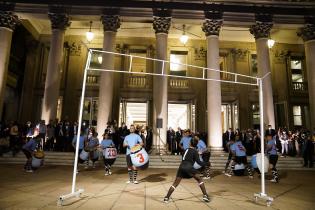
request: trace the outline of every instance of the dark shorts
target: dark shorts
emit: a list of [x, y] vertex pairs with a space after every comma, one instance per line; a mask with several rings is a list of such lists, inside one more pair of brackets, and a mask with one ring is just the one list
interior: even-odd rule
[[116, 159], [105, 159], [104, 155], [103, 158], [103, 160], [106, 167], [106, 165], [110, 165], [110, 166], [114, 164], [112, 163], [114, 163]]
[[31, 152], [27, 150], [23, 149], [22, 150], [25, 155], [27, 159], [32, 158]]
[[131, 167], [134, 165], [132, 163], [130, 154], [126, 155], [126, 157], [127, 167]]
[[182, 163], [181, 163], [177, 172], [176, 178], [177, 177], [183, 178], [185, 179], [189, 179], [193, 177], [197, 172], [198, 174], [198, 171], [197, 170], [193, 168], [193, 166], [190, 162], [186, 161], [182, 161]]
[[273, 165], [274, 166], [276, 166], [278, 159], [278, 155], [269, 155], [269, 163]]
[[202, 158], [204, 162], [209, 162], [210, 161], [210, 157], [211, 155], [209, 151], [202, 153]]
[[247, 161], [247, 157], [245, 156], [237, 156], [235, 157], [235, 161], [237, 164], [241, 164], [242, 163], [246, 165], [247, 163], [248, 165]]

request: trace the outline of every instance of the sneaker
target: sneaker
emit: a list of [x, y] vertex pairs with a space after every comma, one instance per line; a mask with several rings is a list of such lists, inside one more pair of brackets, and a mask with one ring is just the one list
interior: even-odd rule
[[278, 183], [278, 180], [276, 179], [271, 179], [270, 182], [277, 183]]
[[253, 178], [252, 174], [251, 176], [249, 176], [250, 179], [254, 179]]
[[89, 167], [89, 165], [85, 165], [85, 167], [83, 168], [88, 169]]
[[105, 176], [108, 176], [110, 174], [107, 172], [105, 172]]
[[112, 175], [112, 172], [110, 171], [107, 173], [110, 175]]
[[164, 197], [163, 201], [164, 203], [168, 203], [169, 202], [169, 198], [168, 197]]
[[95, 164], [93, 162], [92, 168], [95, 168]]
[[233, 176], [229, 173], [225, 173], [226, 176], [230, 177]]
[[207, 180], [212, 178], [210, 176], [206, 176], [202, 178], [206, 180]]
[[137, 184], [138, 184], [140, 183], [136, 180], [132, 183]]
[[131, 182], [133, 181], [130, 180], [126, 181], [126, 184], [133, 183]]
[[203, 201], [208, 202], [210, 202], [209, 196], [207, 195], [203, 195]]
[[24, 172], [33, 173], [33, 170], [31, 169], [27, 170]]

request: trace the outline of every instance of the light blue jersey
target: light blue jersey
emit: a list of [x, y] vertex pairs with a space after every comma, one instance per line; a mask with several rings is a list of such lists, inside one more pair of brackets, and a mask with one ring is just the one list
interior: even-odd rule
[[207, 147], [203, 140], [200, 139], [198, 142], [197, 147], [198, 153], [202, 153], [206, 151], [207, 149]]
[[111, 146], [114, 146], [114, 141], [113, 143], [112, 139], [103, 139], [101, 143], [102, 150], [103, 149], [104, 149]]
[[180, 144], [184, 145], [183, 146], [183, 150], [185, 150], [189, 148], [190, 147], [190, 143], [192, 138], [193, 137], [186, 136], [182, 137], [182, 138], [180, 142]]
[[[84, 147], [84, 139], [85, 139], [83, 135], [81, 135], [79, 139], [79, 149], [83, 149]], [[73, 138], [72, 143], [75, 147], [76, 145], [77, 138], [76, 134]]]
[[138, 134], [132, 133], [128, 135], [127, 135], [124, 140], [124, 143], [122, 143], [128, 145], [126, 151], [126, 155], [130, 154], [130, 148], [131, 148], [136, 145], [138, 144], [142, 144], [142, 140], [140, 136]]
[[276, 142], [277, 141], [273, 138], [274, 139], [269, 140], [267, 144], [268, 145], [272, 145], [271, 149], [266, 152], [270, 155], [277, 155]]
[[97, 146], [98, 144], [99, 146], [99, 142], [98, 138], [93, 137], [89, 139], [87, 145], [88, 148], [93, 148]]
[[231, 149], [235, 154], [235, 155], [239, 157], [246, 156], [246, 150], [241, 141], [239, 141], [235, 142], [235, 143], [231, 145]]

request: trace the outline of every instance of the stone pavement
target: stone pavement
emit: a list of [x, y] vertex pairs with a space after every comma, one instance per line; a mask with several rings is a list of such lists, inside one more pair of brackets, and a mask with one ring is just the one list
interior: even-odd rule
[[77, 188], [84, 188], [85, 191], [80, 198], [73, 198], [65, 202], [63, 206], [58, 206], [57, 203], [58, 196], [71, 192], [72, 171], [72, 167], [66, 166], [46, 166], [33, 173], [25, 173], [22, 169], [22, 165], [0, 165], [0, 209], [101, 209], [105, 210], [109, 209], [118, 210], [160, 210], [164, 209], [195, 210], [211, 209], [234, 210], [271, 209], [300, 210], [315, 209], [315, 184], [314, 180], [315, 176], [315, 171], [280, 171], [281, 182], [277, 184], [271, 183], [267, 181], [267, 193], [275, 199], [271, 207], [266, 207], [265, 203], [261, 201], [256, 204], [253, 200], [253, 194], [260, 191], [260, 181], [256, 174], [254, 180], [247, 177], [226, 177], [218, 172], [213, 172], [213, 179], [205, 181], [207, 189], [211, 199], [211, 203], [206, 203], [202, 201], [202, 194], [197, 184], [193, 179], [187, 180], [183, 180], [172, 196], [172, 200], [167, 204], [163, 203], [162, 200], [175, 177], [177, 171], [173, 169], [150, 169], [143, 171], [139, 171], [139, 178], [140, 184], [126, 184], [127, 178], [127, 173], [126, 169], [113, 169], [113, 175], [109, 176], [104, 176], [104, 172], [101, 168], [82, 170], [78, 175]]

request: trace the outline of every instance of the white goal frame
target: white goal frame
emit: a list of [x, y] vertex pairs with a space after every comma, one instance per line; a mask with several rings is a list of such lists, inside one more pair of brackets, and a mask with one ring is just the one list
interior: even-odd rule
[[[77, 137], [76, 142], [75, 158], [74, 163], [72, 184], [71, 193], [65, 195], [61, 195], [58, 200], [58, 204], [62, 205], [64, 200], [73, 197], [79, 197], [84, 190], [80, 189], [76, 190], [76, 181], [79, 147], [79, 142], [81, 131], [83, 108], [84, 98], [86, 87], [87, 74], [89, 70], [90, 71], [109, 72], [115, 73], [138, 74], [169, 77], [191, 79], [195, 79], [207, 81], [213, 81], [222, 83], [237, 84], [252, 86], [255, 86], [259, 88], [259, 98], [260, 120], [261, 146], [261, 151], [264, 155], [264, 127], [263, 86], [263, 80], [268, 76], [270, 76], [270, 71], [261, 78], [236, 73], [223, 71], [209, 68], [186, 64], [172, 62], [165, 60], [150, 58], [133, 55], [100, 50], [90, 49], [88, 47], [88, 54], [84, 72], [82, 88], [80, 106], [78, 125]], [[104, 54], [109, 54], [115, 56], [123, 56], [129, 58], [129, 67], [128, 71], [118, 70], [113, 69], [95, 68], [90, 68], [91, 61], [93, 53]], [[162, 62], [162, 68], [161, 73], [141, 72], [132, 72], [132, 66], [133, 58], [136, 58], [148, 60], [156, 62]], [[167, 73], [166, 64], [171, 64], [169, 63], [181, 65], [202, 70], [202, 77], [186, 76], [171, 75]], [[261, 187], [261, 193], [254, 193], [255, 200], [261, 198], [266, 201], [269, 207], [273, 199], [266, 194], [265, 185], [265, 181], [264, 156], [262, 154]], [[206, 71], [218, 72], [231, 75], [235, 80], [214, 79], [206, 77]], [[243, 82], [238, 79], [240, 78], [247, 78], [255, 82]]]

